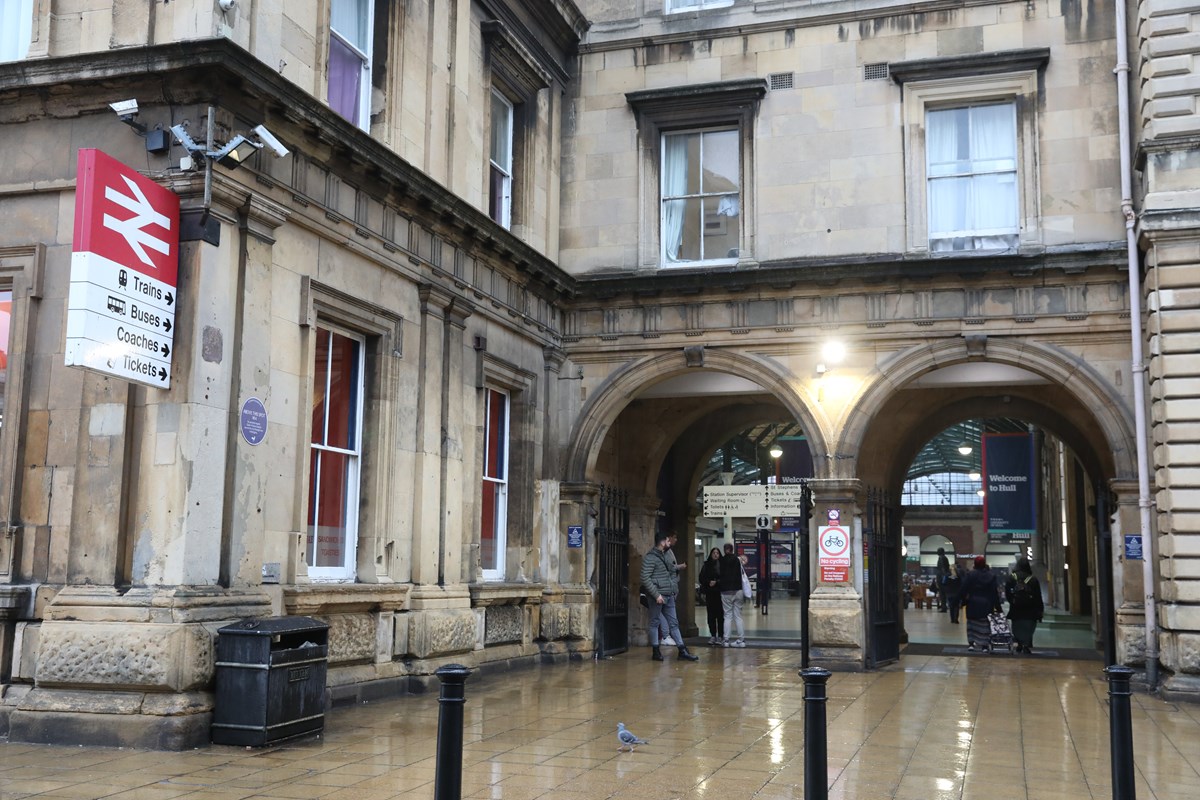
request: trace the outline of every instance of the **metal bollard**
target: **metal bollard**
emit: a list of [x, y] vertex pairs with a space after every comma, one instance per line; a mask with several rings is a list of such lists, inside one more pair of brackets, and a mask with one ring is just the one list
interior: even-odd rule
[[1104, 669], [1109, 681], [1110, 731], [1110, 753], [1113, 800], [1136, 800], [1131, 714], [1131, 680], [1134, 670], [1124, 666], [1110, 666]]
[[439, 713], [436, 752], [434, 800], [461, 800], [463, 728], [465, 697], [465, 682], [471, 671], [463, 665], [451, 664], [440, 668], [434, 673], [441, 682], [439, 702]]
[[826, 708], [826, 684], [832, 673], [822, 668], [814, 667], [800, 670], [800, 675], [804, 681], [805, 714], [804, 719], [804, 800], [828, 800]]

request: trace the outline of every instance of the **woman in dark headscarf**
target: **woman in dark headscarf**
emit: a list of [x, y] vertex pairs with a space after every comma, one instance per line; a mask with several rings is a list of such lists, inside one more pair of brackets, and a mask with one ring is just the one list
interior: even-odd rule
[[719, 565], [722, 549], [715, 547], [710, 550], [709, 556], [701, 568], [698, 580], [704, 599], [707, 612], [707, 621], [710, 632], [710, 644], [717, 645], [724, 639], [724, 614], [719, 583], [720, 574]]
[[1039, 583], [1032, 573], [1031, 564], [1027, 558], [1020, 558], [1016, 563], [1014, 570], [1005, 587], [1005, 594], [1010, 606], [1006, 617], [1011, 621], [1013, 635], [1018, 652], [1032, 653], [1032, 640], [1038, 623], [1043, 618], [1044, 606]]
[[1000, 599], [1000, 584], [997, 576], [988, 566], [983, 556], [977, 556], [974, 561], [974, 569], [964, 577], [959, 597], [967, 620], [967, 638], [970, 651], [980, 650], [990, 651], [990, 630], [987, 615], [1001, 610]]

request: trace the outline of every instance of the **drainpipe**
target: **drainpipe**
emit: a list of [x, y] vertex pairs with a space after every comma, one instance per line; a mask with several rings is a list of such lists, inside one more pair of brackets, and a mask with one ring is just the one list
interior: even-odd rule
[[1132, 201], [1132, 186], [1128, 48], [1126, 0], [1115, 0], [1117, 64], [1114, 70], [1117, 80], [1119, 125], [1121, 209], [1125, 221], [1130, 303], [1130, 316], [1134, 401], [1140, 530], [1142, 540], [1146, 650], [1146, 678], [1151, 691], [1156, 690], [1158, 679], [1158, 652], [1154, 565], [1155, 548], [1151, 528], [1151, 503], [1147, 449], [1148, 445], [1145, 394], [1145, 366], [1143, 362], [1143, 342], [1140, 267], [1135, 233], [1136, 217]]

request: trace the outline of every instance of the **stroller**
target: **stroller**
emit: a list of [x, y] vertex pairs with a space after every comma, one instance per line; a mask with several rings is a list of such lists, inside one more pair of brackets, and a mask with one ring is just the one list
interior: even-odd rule
[[989, 629], [989, 648], [991, 652], [995, 652], [999, 649], [1004, 649], [1011, 655], [1014, 651], [1014, 638], [1012, 632], [1011, 625], [1002, 612], [996, 612], [988, 615]]

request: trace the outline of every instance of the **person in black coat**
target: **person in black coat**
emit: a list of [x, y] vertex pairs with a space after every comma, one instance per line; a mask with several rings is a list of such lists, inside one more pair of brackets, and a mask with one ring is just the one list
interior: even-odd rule
[[961, 601], [960, 597], [962, 580], [958, 572], [957, 566], [952, 566], [944, 584], [943, 594], [946, 599], [951, 623], [958, 624]]
[[1020, 558], [1005, 586], [1005, 595], [1010, 607], [1006, 617], [1011, 620], [1013, 635], [1018, 652], [1032, 653], [1032, 639], [1038, 623], [1042, 620], [1044, 612], [1044, 604], [1039, 583], [1033, 575], [1030, 563], [1027, 558]]
[[700, 589], [704, 598], [710, 635], [710, 644], [718, 645], [724, 637], [724, 614], [719, 583], [721, 550], [715, 547], [710, 550], [709, 556], [702, 566], [698, 578]]
[[974, 569], [963, 578], [962, 587], [960, 591], [960, 601], [967, 619], [967, 638], [970, 651], [981, 650], [990, 651], [990, 627], [988, 621], [988, 615], [1001, 610], [1000, 583], [997, 575], [991, 570], [983, 556], [977, 556], [974, 561]]

